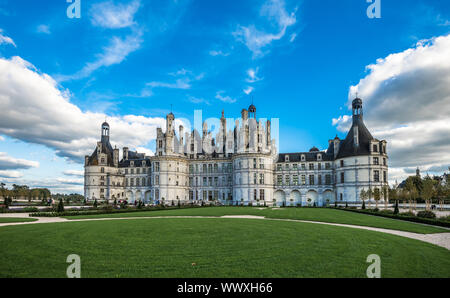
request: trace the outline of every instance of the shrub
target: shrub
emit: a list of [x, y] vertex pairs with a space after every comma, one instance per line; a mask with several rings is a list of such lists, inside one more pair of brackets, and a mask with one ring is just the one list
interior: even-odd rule
[[417, 217], [426, 218], [432, 218], [432, 219], [436, 218], [436, 214], [435, 213], [431, 211], [426, 210], [424, 211], [420, 211], [417, 213]]
[[57, 212], [60, 213], [64, 212], [64, 204], [62, 199], [60, 199], [58, 204], [57, 207]]
[[38, 208], [34, 207], [26, 207], [22, 210], [25, 212], [38, 212], [39, 210]]
[[365, 205], [365, 201], [364, 200], [361, 208], [361, 209], [365, 210], [366, 209]]
[[372, 209], [371, 211], [375, 212], [379, 212], [379, 209], [377, 208]]
[[395, 206], [393, 214], [399, 214], [398, 200], [396, 200]]
[[397, 215], [411, 217], [415, 217], [415, 214], [412, 212], [402, 212], [404, 213], [400, 213]]
[[346, 202], [345, 207], [346, 208], [348, 208], [348, 202]]
[[98, 203], [96, 199], [95, 198], [93, 205], [94, 208], [97, 208], [98, 207]]

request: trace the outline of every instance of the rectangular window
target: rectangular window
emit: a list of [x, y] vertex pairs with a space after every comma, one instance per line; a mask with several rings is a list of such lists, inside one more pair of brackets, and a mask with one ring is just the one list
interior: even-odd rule
[[253, 178], [253, 184], [257, 184], [257, 175], [258, 174], [254, 173]]
[[318, 175], [318, 185], [322, 185], [322, 176], [320, 175]]
[[325, 184], [330, 185], [331, 183], [331, 175], [327, 174], [325, 177]]
[[257, 200], [257, 191], [258, 190], [254, 189], [254, 200]]
[[216, 186], [217, 188], [218, 184], [218, 177], [214, 177], [214, 186]]
[[207, 178], [205, 177], [203, 177], [203, 186], [207, 186]]
[[374, 172], [374, 180], [375, 182], [379, 182], [380, 181], [379, 172], [380, 171], [376, 170]]
[[259, 184], [264, 185], [264, 174], [260, 174], [259, 183]]
[[285, 169], [288, 170], [289, 170], [290, 166], [289, 168], [289, 164], [285, 164]]
[[281, 171], [282, 169], [282, 165], [281, 164], [277, 164], [277, 171]]
[[341, 183], [344, 183], [345, 181], [345, 173], [343, 172], [340, 173], [341, 177]]
[[309, 170], [314, 170], [314, 165], [315, 164], [311, 163], [309, 165]]
[[301, 175], [301, 184], [304, 185], [306, 184], [306, 175]]
[[298, 181], [299, 183], [298, 179], [298, 175], [293, 175], [293, 185], [296, 185], [294, 186], [298, 185]]
[[203, 164], [203, 170], [202, 168], [203, 173], [206, 173], [207, 171], [207, 165], [205, 164]]
[[383, 165], [386, 166], [386, 158], [383, 158]]
[[208, 186], [212, 186], [212, 177], [208, 177]]
[[344, 162], [342, 159], [340, 162], [340, 167], [344, 167]]
[[374, 157], [373, 160], [373, 164], [375, 165], [379, 165], [379, 158], [378, 157]]
[[321, 163], [318, 163], [318, 170], [321, 170], [322, 166], [321, 168]]
[[383, 171], [383, 182], [387, 182], [387, 172], [385, 171]]
[[217, 173], [218, 171], [218, 164], [214, 164], [214, 173]]
[[306, 165], [305, 164], [301, 164], [301, 169], [304, 170], [306, 169]]
[[265, 200], [264, 194], [265, 196], [264, 191], [264, 189], [261, 189], [260, 192], [260, 200]]
[[329, 170], [331, 167], [330, 163], [326, 163], [325, 165], [325, 169]]
[[260, 169], [264, 169], [264, 163], [263, 159], [259, 159], [259, 163]]
[[289, 175], [285, 175], [285, 185], [290, 185], [290, 176]]
[[297, 164], [293, 164], [293, 169], [296, 170], [298, 169], [298, 165]]
[[315, 183], [314, 175], [309, 175], [309, 183], [310, 185], [314, 185]]
[[159, 162], [156, 162], [155, 165], [155, 171], [158, 172], [160, 171], [160, 166]]
[[277, 185], [282, 185], [283, 184], [283, 180], [282, 175], [277, 175]]
[[256, 169], [257, 167], [257, 160], [255, 157], [253, 160], [253, 168]]
[[377, 145], [373, 145], [373, 150], [374, 152], [378, 152], [378, 146]]

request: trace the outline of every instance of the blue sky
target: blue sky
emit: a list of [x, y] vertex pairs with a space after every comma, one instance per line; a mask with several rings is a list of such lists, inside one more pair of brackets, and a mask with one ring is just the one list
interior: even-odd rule
[[[56, 191], [70, 192], [82, 190], [82, 157], [93, 150], [104, 117], [110, 120], [112, 144], [150, 150], [154, 149], [154, 128], [159, 125], [172, 104], [175, 117], [193, 120], [194, 110], [202, 109], [204, 118], [219, 117], [223, 108], [227, 117], [238, 117], [241, 109], [254, 102], [259, 117], [280, 118], [280, 152], [307, 151], [312, 145], [326, 150], [328, 140], [336, 135], [345, 138], [349, 100], [357, 89], [365, 102], [367, 125], [374, 135], [392, 142], [391, 180], [403, 178], [418, 166], [435, 174], [449, 167], [450, 156], [442, 156], [450, 145], [444, 141], [450, 133], [442, 124], [449, 120], [445, 112], [450, 106], [447, 79], [450, 75], [450, 69], [444, 61], [450, 60], [447, 40], [450, 29], [450, 3], [446, 1], [381, 0], [381, 19], [369, 19], [366, 13], [369, 4], [365, 0], [315, 1], [266, 0], [230, 1], [199, 0], [195, 1], [172, 0], [156, 1], [81, 1], [81, 18], [67, 18], [66, 11], [69, 4], [62, 0], [44, 1], [0, 0], [0, 70], [5, 74], [0, 84], [0, 159], [0, 179], [8, 183], [26, 183], [36, 186], [47, 186]], [[440, 108], [426, 117], [419, 114], [428, 109], [428, 103], [440, 103]], [[414, 107], [417, 114], [402, 115], [402, 105]], [[426, 142], [417, 141], [424, 127], [430, 130]], [[418, 86], [424, 82], [430, 82], [413, 94], [408, 86]], [[419, 92], [434, 100], [414, 97]], [[433, 84], [434, 78], [442, 78], [441, 84]], [[409, 118], [424, 119], [420, 123]], [[428, 145], [435, 149], [431, 154]], [[428, 59], [433, 63], [423, 64]]]

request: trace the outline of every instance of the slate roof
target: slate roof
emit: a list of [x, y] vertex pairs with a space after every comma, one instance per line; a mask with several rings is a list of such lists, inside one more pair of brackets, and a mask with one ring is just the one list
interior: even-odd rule
[[[352, 156], [366, 155], [370, 154], [370, 141], [375, 139], [374, 138], [366, 127], [361, 117], [358, 117], [354, 119], [352, 126], [349, 131], [345, 139], [341, 142], [339, 147], [339, 151], [336, 158], [342, 158]], [[358, 125], [358, 136], [359, 146], [354, 146], [354, 139], [353, 128]]]
[[[107, 165], [110, 166], [114, 166], [113, 157], [113, 149], [109, 141], [104, 141], [102, 142], [101, 143], [101, 153], [105, 153], [107, 156]], [[97, 147], [88, 159], [88, 166], [98, 165]]]

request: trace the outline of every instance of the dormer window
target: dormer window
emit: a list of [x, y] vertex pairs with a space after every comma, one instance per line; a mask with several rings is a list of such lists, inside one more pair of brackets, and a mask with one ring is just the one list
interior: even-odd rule
[[301, 155], [301, 161], [305, 161], [305, 156], [303, 155]]
[[373, 150], [374, 152], [378, 152], [378, 146], [377, 145], [373, 145]]
[[130, 166], [133, 167], [134, 167], [134, 161], [130, 161]]
[[285, 162], [289, 162], [289, 155], [286, 155], [285, 158]]
[[320, 154], [317, 155], [317, 160], [322, 160], [322, 155]]

